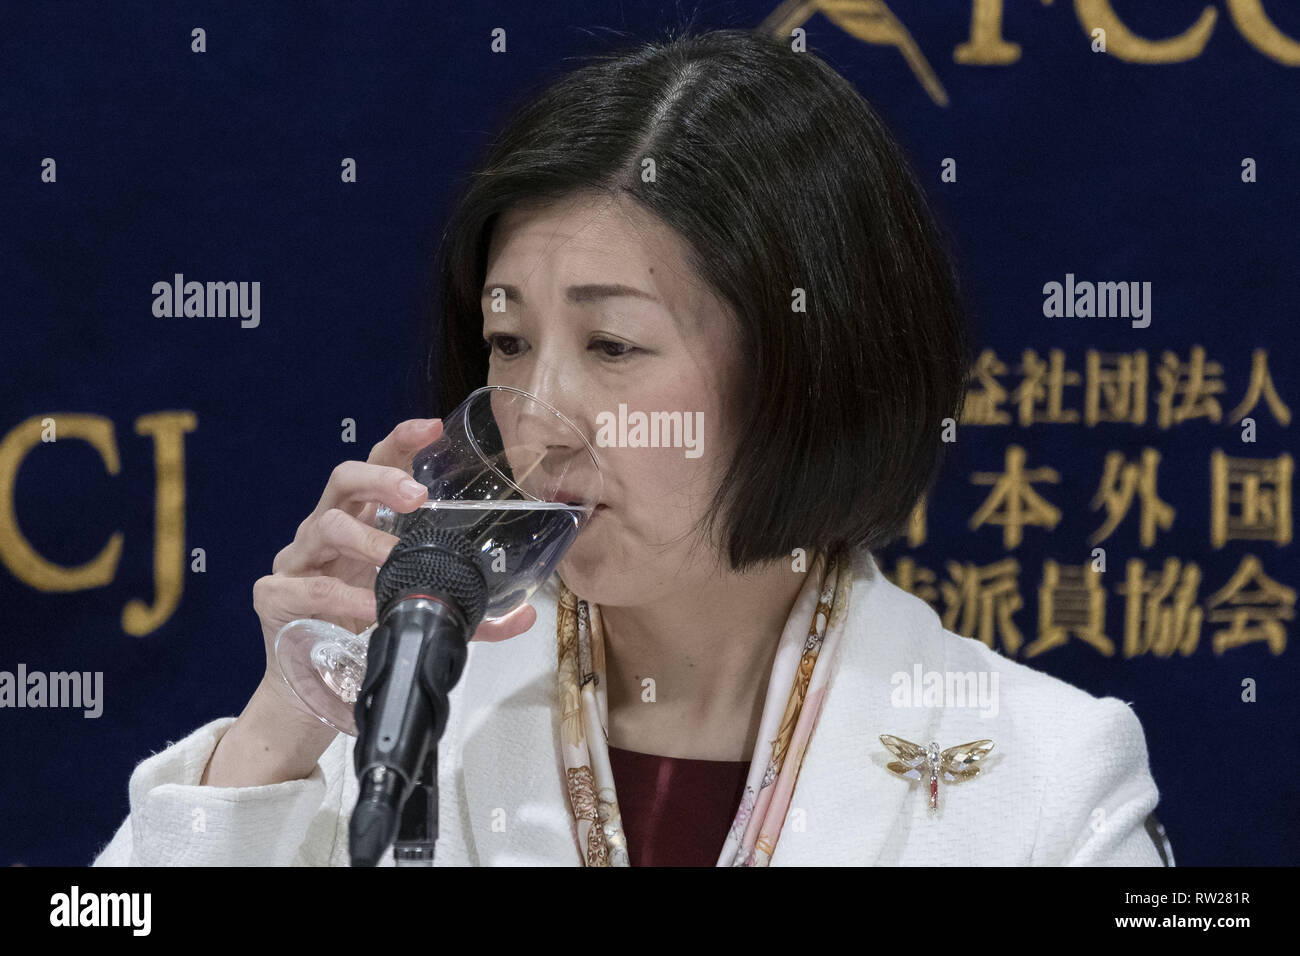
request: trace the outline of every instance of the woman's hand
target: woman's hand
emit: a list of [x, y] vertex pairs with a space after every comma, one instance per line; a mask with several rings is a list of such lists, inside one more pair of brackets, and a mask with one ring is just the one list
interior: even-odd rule
[[[441, 420], [405, 420], [372, 449], [366, 462], [345, 461], [334, 469], [316, 507], [298, 527], [293, 541], [275, 556], [271, 573], [254, 582], [252, 602], [261, 622], [267, 664], [264, 677], [244, 711], [218, 744], [200, 782], [212, 786], [252, 786], [306, 777], [336, 734], [300, 703], [286, 684], [276, 660], [274, 642], [279, 630], [290, 621], [308, 617], [329, 621], [358, 633], [376, 621], [375, 578], [398, 538], [372, 526], [380, 502], [400, 513], [410, 513], [428, 498], [425, 487], [410, 477], [413, 456], [441, 435]], [[481, 624], [472, 639], [499, 642], [527, 631], [536, 621], [536, 610], [526, 604], [499, 621]]]
[[[427, 500], [427, 489], [409, 474], [415, 454], [442, 435], [442, 422], [437, 419], [404, 421], [372, 449], [366, 462], [346, 461], [335, 467], [313, 512], [299, 525], [293, 542], [276, 554], [271, 574], [256, 581], [253, 588], [254, 606], [261, 621], [267, 659], [267, 677], [282, 683], [274, 651], [275, 636], [287, 622], [300, 618], [310, 617], [330, 621], [357, 634], [375, 622], [377, 612], [374, 588], [378, 566], [382, 565], [399, 539], [372, 526], [380, 502], [398, 513], [409, 513]], [[501, 641], [525, 632], [536, 621], [536, 612], [528, 604], [499, 621], [483, 624], [474, 634], [474, 640]]]

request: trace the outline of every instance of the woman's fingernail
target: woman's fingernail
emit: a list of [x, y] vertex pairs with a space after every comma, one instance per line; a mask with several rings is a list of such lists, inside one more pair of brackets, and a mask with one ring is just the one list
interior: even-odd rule
[[403, 494], [410, 497], [418, 496], [424, 498], [427, 494], [427, 488], [422, 484], [412, 479], [406, 479], [400, 483], [400, 489]]

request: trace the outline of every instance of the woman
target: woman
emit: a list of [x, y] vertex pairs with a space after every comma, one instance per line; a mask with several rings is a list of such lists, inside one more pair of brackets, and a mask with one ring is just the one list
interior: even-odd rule
[[[1096, 698], [944, 630], [930, 607], [884, 580], [870, 552], [897, 534], [937, 468], [943, 419], [959, 415], [968, 360], [959, 296], [944, 244], [902, 154], [867, 103], [823, 61], [747, 31], [719, 31], [600, 58], [545, 88], [512, 117], [462, 195], [442, 245], [439, 406], [449, 410], [482, 383], [523, 387], [595, 432], [602, 414], [676, 412], [702, 427], [693, 444], [598, 443], [606, 487], [601, 506], [530, 606], [477, 633], [440, 747], [439, 865], [560, 864], [1159, 864], [1141, 825], [1157, 801], [1139, 722], [1121, 701]], [[347, 864], [347, 825], [356, 796], [352, 743], [300, 711], [280, 679], [269, 645], [285, 621], [313, 614], [359, 630], [374, 618], [373, 574], [396, 540], [370, 527], [376, 501], [408, 513], [425, 497], [406, 473], [412, 454], [439, 434], [438, 421], [406, 421], [361, 461], [338, 466], [316, 508], [253, 591], [268, 648], [267, 674], [239, 719], [219, 718], [136, 767], [130, 782], [131, 813], [97, 864]], [[891, 771], [882, 735], [943, 747], [992, 738], [980, 775], [936, 792]], [[993, 708], [899, 699], [899, 675], [940, 673], [994, 687]], [[1068, 763], [1070, 787], [1055, 776]]]

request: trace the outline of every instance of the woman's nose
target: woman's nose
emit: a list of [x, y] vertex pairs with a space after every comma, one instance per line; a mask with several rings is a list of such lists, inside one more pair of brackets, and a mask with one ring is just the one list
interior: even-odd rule
[[580, 372], [575, 369], [566, 369], [551, 361], [537, 363], [522, 387], [542, 405], [526, 403], [522, 411], [521, 424], [531, 441], [562, 447], [581, 447], [583, 437], [589, 442], [593, 441], [593, 435], [587, 433], [580, 398]]
[[545, 500], [573, 500], [594, 503], [599, 500], [602, 481], [599, 465], [589, 436], [585, 433], [581, 418], [574, 418], [572, 408], [558, 407], [542, 396], [536, 396], [541, 403], [525, 402], [516, 426], [518, 439], [521, 444], [520, 458], [527, 462], [531, 485], [525, 490]]

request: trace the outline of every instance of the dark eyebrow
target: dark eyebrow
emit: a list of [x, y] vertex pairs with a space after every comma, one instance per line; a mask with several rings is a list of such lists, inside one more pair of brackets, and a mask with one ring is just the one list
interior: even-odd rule
[[[619, 284], [587, 284], [567, 287], [566, 297], [569, 302], [577, 304], [589, 303], [607, 298], [622, 297], [636, 297], [659, 303], [660, 301], [656, 296], [635, 288]], [[508, 300], [522, 305], [522, 298], [518, 288], [508, 284], [488, 284], [483, 291], [482, 298], [490, 298], [494, 289], [500, 288]]]

